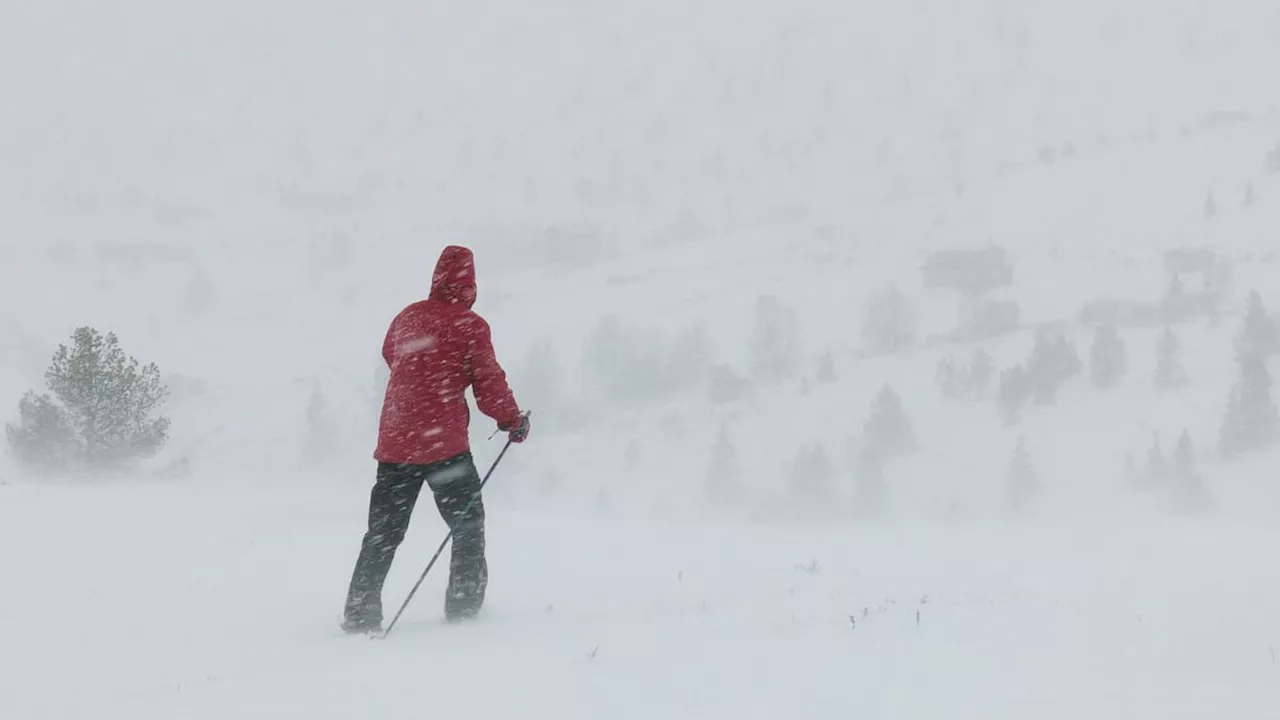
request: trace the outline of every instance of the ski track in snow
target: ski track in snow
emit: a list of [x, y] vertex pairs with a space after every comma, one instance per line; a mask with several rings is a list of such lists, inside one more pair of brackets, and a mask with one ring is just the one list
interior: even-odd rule
[[[1280, 637], [1280, 583], [1256, 550], [1273, 546], [1278, 533], [1261, 525], [1228, 529], [1170, 521], [1142, 527], [1018, 527], [924, 531], [643, 523], [514, 509], [491, 512], [492, 585], [486, 614], [471, 625], [449, 626], [439, 619], [443, 572], [430, 577], [391, 636], [384, 640], [341, 635], [337, 615], [361, 531], [362, 493], [353, 491], [242, 493], [182, 487], [76, 491], [7, 487], [0, 496], [0, 560], [7, 577], [0, 613], [0, 647], [6, 648], [0, 695], [5, 718], [414, 718], [430, 716], [595, 718], [732, 717], [1020, 718], [1267, 717], [1280, 710], [1280, 667], [1272, 653]], [[443, 524], [424, 514], [410, 531], [386, 591], [389, 617], [442, 536]]]

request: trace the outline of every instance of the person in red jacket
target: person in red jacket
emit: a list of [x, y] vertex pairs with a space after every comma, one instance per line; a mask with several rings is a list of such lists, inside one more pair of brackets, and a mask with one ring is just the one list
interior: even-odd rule
[[484, 533], [484, 508], [478, 492], [481, 481], [470, 452], [468, 430], [470, 413], [464, 390], [471, 386], [479, 410], [495, 421], [514, 443], [524, 442], [530, 430], [528, 416], [521, 412], [494, 352], [488, 323], [471, 309], [476, 299], [474, 256], [468, 248], [451, 245], [443, 250], [435, 269], [429, 299], [411, 304], [394, 318], [385, 337], [382, 354], [390, 370], [374, 458], [379, 463], [369, 505], [368, 525], [349, 587], [344, 612], [343, 628], [351, 633], [378, 630], [382, 621], [381, 591], [424, 483], [432, 490], [439, 513], [454, 531], [445, 604], [446, 617], [451, 621], [473, 617], [483, 605], [488, 577]]

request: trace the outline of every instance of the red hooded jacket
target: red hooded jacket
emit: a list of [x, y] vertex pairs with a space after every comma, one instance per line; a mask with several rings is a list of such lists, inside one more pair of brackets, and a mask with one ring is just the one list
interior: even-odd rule
[[411, 304], [394, 317], [384, 340], [383, 356], [391, 370], [382, 411], [375, 460], [391, 463], [431, 464], [469, 451], [469, 409], [464, 391], [471, 386], [479, 409], [503, 428], [518, 423], [521, 413], [494, 352], [488, 322], [470, 310], [477, 296], [473, 253], [467, 248], [451, 245], [443, 250], [434, 272], [429, 299]]

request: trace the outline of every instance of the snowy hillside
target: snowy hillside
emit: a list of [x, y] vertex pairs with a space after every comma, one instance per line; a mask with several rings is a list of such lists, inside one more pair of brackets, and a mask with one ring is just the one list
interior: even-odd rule
[[[101, 3], [49, 0], [0, 10], [0, 412], [6, 422], [78, 325], [115, 331], [129, 353], [158, 364], [170, 389], [171, 441], [131, 477], [44, 480], [0, 452], [0, 718], [486, 717], [1261, 718], [1276, 716], [1279, 580], [1257, 553], [1276, 543], [1278, 445], [1224, 458], [1217, 450], [1240, 369], [1235, 348], [1251, 295], [1280, 312], [1280, 159], [1280, 5], [1262, 0], [963, 3], [732, 2], [381, 4], [236, 0], [199, 7], [148, 0]], [[443, 572], [431, 575], [397, 635], [381, 643], [339, 637], [336, 625], [369, 500], [384, 330], [400, 307], [425, 295], [439, 249], [452, 242], [476, 249], [481, 311], [518, 397], [534, 414], [532, 439], [508, 455], [487, 493], [492, 583], [486, 618], [471, 628], [437, 626]], [[1002, 247], [1012, 276], [968, 298], [928, 280], [939, 256]], [[418, 515], [387, 585], [387, 604], [402, 599], [445, 531], [434, 514]], [[1082, 363], [1006, 406], [1001, 372], [1036, 367], [1036, 344], [1072, 348]], [[497, 455], [492, 423], [475, 413], [471, 438], [481, 465]], [[1166, 331], [1176, 340], [1178, 381], [1159, 384]], [[883, 421], [886, 396], [898, 398], [910, 432]], [[1091, 350], [1115, 326], [1124, 361]], [[969, 386], [975, 353], [991, 359], [981, 390]], [[1194, 483], [1175, 449], [1184, 431], [1194, 452]], [[938, 371], [949, 358], [964, 381], [947, 392]]]

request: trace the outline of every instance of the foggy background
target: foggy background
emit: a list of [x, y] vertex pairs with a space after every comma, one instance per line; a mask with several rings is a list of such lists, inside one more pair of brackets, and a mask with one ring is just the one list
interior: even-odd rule
[[[576, 664], [521, 680], [516, 661], [540, 663], [568, 647], [541, 630], [500, 675], [514, 690], [485, 708], [625, 713], [626, 677], [658, 688], [634, 712], [671, 713], [684, 686], [662, 681], [682, 643], [703, 642], [682, 624], [707, 611], [734, 640], [708, 667], [766, 647], [782, 658], [877, 608], [900, 621], [874, 653], [827, 645], [825, 667], [859, 668], [871, 717], [956, 717], [885, 691], [881, 671], [957, 702], [1043, 648], [1070, 645], [1018, 694], [970, 700], [1041, 716], [1066, 685], [1095, 687], [1061, 712], [1152, 712], [1151, 697], [1169, 696], [1165, 713], [1227, 712], [1261, 718], [1278, 701], [1272, 683], [1275, 579], [1255, 557], [1280, 513], [1275, 435], [1240, 454], [1221, 453], [1233, 392], [1263, 398], [1235, 362], [1252, 292], [1273, 328], [1280, 305], [1280, 4], [1266, 0], [797, 2], [379, 2], [48, 0], [0, 7], [0, 414], [7, 423], [77, 326], [117, 332], [126, 353], [157, 364], [170, 391], [171, 440], [127, 476], [43, 480], [0, 452], [0, 527], [20, 584], [100, 568], [98, 614], [132, 616], [122, 588], [145, 588], [176, 616], [222, 614], [232, 580], [161, 580], [144, 571], [152, 552], [172, 552], [174, 578], [218, 568], [274, 599], [230, 624], [309, 633], [336, 614], [363, 522], [382, 387], [381, 339], [394, 314], [425, 295], [441, 247], [463, 243], [477, 252], [479, 303], [518, 400], [534, 413], [532, 439], [509, 455], [486, 497], [499, 521], [492, 542], [511, 616], [523, 623], [555, 605], [580, 657], [646, 617], [669, 647], [636, 649], [628, 667], [583, 693]], [[209, 654], [138, 640], [137, 677], [188, 678], [208, 714], [317, 683], [334, 655], [273, 685], [232, 661], [257, 640], [214, 629], [189, 641]], [[72, 591], [56, 605], [70, 629], [41, 652], [25, 618], [45, 599], [9, 600], [9, 644], [49, 657], [0, 694], [19, 717], [59, 717], [36, 690], [57, 686], [54, 657], [84, 643], [104, 657], [127, 641], [109, 632], [74, 641], [90, 601]], [[728, 709], [753, 676], [745, 669], [699, 686], [706, 713], [764, 711], [816, 683], [812, 712], [856, 711], [838, 674], [802, 671]], [[131, 712], [179, 712], [165, 680], [146, 685], [109, 673], [81, 692], [84, 713], [125, 708], [112, 694], [133, 686]], [[1002, 618], [993, 662], [946, 687], [946, 649], [975, 641], [985, 602]], [[1117, 634], [1153, 665], [1151, 680], [1069, 674]], [[396, 603], [442, 529], [423, 515], [388, 588]], [[958, 618], [945, 634], [902, 648], [922, 596]], [[473, 411], [473, 446], [482, 465], [497, 453], [490, 420]], [[1243, 664], [1196, 691], [1170, 679], [1222, 666], [1227, 655]], [[455, 667], [458, 674], [510, 641], [498, 627]], [[1054, 341], [1080, 359], [1075, 371], [1037, 363]], [[1194, 450], [1194, 473], [1169, 470], [1184, 432]], [[1177, 382], [1166, 375], [1165, 331], [1177, 339]], [[369, 708], [345, 694], [314, 700], [318, 708]], [[1194, 639], [1173, 631], [1186, 616], [1210, 618]], [[948, 253], [1001, 258], [972, 272]], [[144, 658], [172, 649], [184, 661], [161, 669]], [[795, 601], [794, 574], [824, 584]], [[28, 539], [53, 527], [58, 540], [37, 553]], [[1069, 628], [1054, 642], [1026, 631], [1054, 624]], [[1024, 389], [1001, 376], [1017, 367], [1033, 378]], [[980, 388], [970, 370], [979, 355], [990, 364]], [[388, 696], [383, 717], [411, 712]], [[1009, 269], [1004, 281], [982, 284], [992, 267]], [[204, 521], [174, 508], [206, 507]]]

